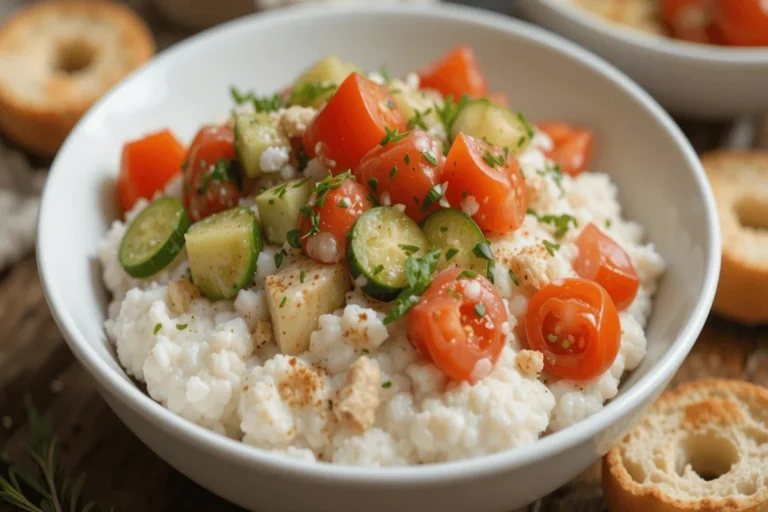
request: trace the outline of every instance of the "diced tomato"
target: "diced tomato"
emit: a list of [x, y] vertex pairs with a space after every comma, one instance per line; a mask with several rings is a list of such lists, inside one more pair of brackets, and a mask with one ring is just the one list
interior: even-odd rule
[[506, 309], [498, 291], [485, 277], [472, 273], [473, 277], [461, 277], [464, 269], [454, 268], [445, 271], [436, 277], [417, 303], [406, 316], [408, 336], [424, 357], [431, 360], [450, 380], [476, 382], [488, 375], [496, 362], [506, 341], [504, 324], [508, 322]]
[[367, 154], [354, 172], [359, 183], [367, 184], [375, 198], [384, 205], [404, 204], [406, 208], [406, 213], [417, 222], [421, 220], [427, 215], [439, 208], [439, 202], [434, 196], [440, 192], [434, 188], [440, 184], [445, 158], [442, 153], [441, 144], [423, 131], [413, 130], [403, 139], [376, 147]]
[[171, 131], [166, 129], [127, 143], [123, 146], [120, 171], [117, 183], [118, 201], [123, 212], [128, 212], [139, 198], [151, 199], [157, 191], [162, 191], [171, 179], [180, 172], [185, 153], [185, 148], [177, 139]]
[[628, 255], [615, 241], [605, 234], [595, 224], [591, 223], [583, 229], [576, 242], [579, 252], [573, 263], [573, 268], [579, 276], [596, 282], [605, 288], [619, 311], [626, 309], [633, 302], [639, 287], [639, 279], [636, 271]]
[[367, 152], [379, 144], [387, 134], [386, 129], [396, 130], [402, 127], [404, 120], [386, 88], [356, 73], [352, 73], [339, 87], [322, 110], [317, 115], [306, 131], [304, 137], [304, 147], [310, 157], [319, 156], [335, 175], [355, 168]]
[[223, 126], [204, 126], [199, 130], [190, 147], [184, 163], [184, 180], [183, 203], [191, 219], [196, 221], [238, 205], [241, 196], [240, 185], [237, 180], [228, 178], [228, 173], [224, 170], [230, 170], [236, 155], [234, 147], [234, 135], [232, 130]]
[[735, 46], [768, 46], [768, 4], [763, 0], [714, 0], [714, 23], [722, 37], [724, 44]]
[[497, 92], [493, 92], [488, 95], [489, 100], [496, 105], [501, 106], [506, 108], [509, 107], [509, 99], [506, 94]]
[[420, 87], [434, 89], [446, 96], [452, 94], [455, 101], [465, 93], [474, 98], [480, 98], [488, 96], [488, 89], [486, 80], [477, 60], [474, 51], [468, 46], [459, 46], [452, 50], [440, 60], [436, 62], [430, 67], [419, 72], [420, 82]]
[[587, 129], [578, 129], [561, 122], [546, 122], [538, 124], [538, 128], [545, 132], [553, 140], [553, 149], [547, 153], [547, 156], [559, 164], [563, 172], [575, 177], [584, 171], [589, 162], [592, 153], [593, 137], [592, 131]]
[[449, 184], [446, 197], [452, 206], [459, 207], [473, 219], [482, 230], [503, 234], [515, 230], [523, 223], [527, 207], [527, 191], [517, 160], [504, 154], [501, 150], [465, 133], [460, 133], [454, 142], [446, 158], [443, 176], [443, 180]]
[[610, 368], [618, 353], [621, 335], [621, 328], [618, 313], [607, 291], [594, 281], [580, 278], [570, 278], [547, 285], [531, 296], [526, 314], [525, 329], [528, 347], [543, 353], [545, 368], [554, 374], [565, 379], [586, 380], [598, 377]]
[[663, 0], [662, 5], [662, 16], [665, 24], [672, 35], [678, 39], [702, 43], [710, 43], [709, 28], [712, 22], [711, 0]]
[[368, 193], [366, 187], [350, 179], [344, 174], [331, 179], [330, 177], [316, 185], [314, 194], [315, 204], [302, 208], [299, 225], [302, 247], [308, 256], [323, 263], [335, 263], [343, 260], [346, 252], [346, 239], [358, 217], [373, 206], [367, 197]]

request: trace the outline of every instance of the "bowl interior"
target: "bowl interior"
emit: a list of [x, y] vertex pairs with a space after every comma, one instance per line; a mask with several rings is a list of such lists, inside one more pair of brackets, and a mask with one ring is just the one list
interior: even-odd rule
[[[158, 416], [168, 429], [183, 424], [135, 390], [113, 355], [103, 328], [108, 297], [101, 282], [101, 269], [95, 257], [97, 243], [117, 214], [114, 186], [122, 143], [152, 130], [169, 127], [184, 140], [189, 140], [201, 124], [222, 119], [232, 106], [227, 88], [233, 84], [266, 95], [286, 84], [306, 65], [332, 52], [372, 70], [385, 64], [393, 75], [422, 67], [456, 43], [467, 43], [475, 49], [493, 90], [507, 92], [513, 105], [533, 120], [562, 119], [594, 128], [596, 141], [592, 169], [609, 173], [618, 185], [626, 216], [642, 223], [670, 266], [657, 295], [648, 329], [649, 352], [641, 367], [624, 383], [620, 397], [597, 416], [526, 449], [509, 453], [506, 460], [513, 460], [518, 452], [537, 450], [540, 443], [577, 434], [585, 438], [618, 416], [624, 400], [633, 400], [662, 384], [687, 352], [710, 304], [717, 271], [719, 242], [714, 219], [712, 200], [695, 155], [673, 123], [647, 95], [607, 64], [559, 38], [522, 23], [465, 8], [445, 7], [438, 10], [393, 8], [346, 9], [338, 10], [305, 8], [243, 19], [216, 29], [171, 49], [124, 82], [92, 109], [71, 134], [54, 163], [44, 196], [40, 219], [38, 247], [39, 264], [50, 305], [73, 350], [102, 385], [135, 408]], [[228, 443], [189, 424], [183, 428], [209, 442]], [[264, 457], [257, 450], [242, 446], [252, 457]]]

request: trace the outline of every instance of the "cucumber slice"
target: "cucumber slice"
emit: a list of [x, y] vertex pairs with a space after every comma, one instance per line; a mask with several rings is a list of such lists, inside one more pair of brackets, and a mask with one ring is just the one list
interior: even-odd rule
[[261, 228], [253, 212], [249, 208], [237, 207], [211, 216], [193, 225], [186, 234], [186, 245], [192, 281], [206, 297], [212, 300], [230, 299], [236, 296], [239, 290], [251, 284], [256, 268], [257, 258], [263, 247]]
[[277, 172], [273, 169], [268, 171], [261, 168], [261, 156], [268, 147], [284, 147], [290, 152], [290, 142], [278, 125], [278, 120], [265, 113], [257, 113], [255, 114], [239, 114], [235, 116], [234, 125], [235, 148], [239, 160], [247, 176], [254, 178], [265, 172]]
[[451, 135], [453, 139], [461, 132], [484, 139], [489, 143], [504, 148], [508, 148], [509, 152], [516, 155], [525, 150], [533, 137], [533, 128], [523, 115], [494, 104], [485, 98], [471, 101], [460, 113], [453, 126]]
[[258, 208], [260, 220], [267, 239], [272, 244], [281, 245], [286, 242], [287, 233], [297, 227], [301, 207], [306, 204], [312, 190], [313, 185], [309, 179], [290, 181], [265, 191], [255, 198], [255, 202]]
[[437, 265], [437, 270], [442, 270], [452, 265], [471, 270], [487, 276], [489, 261], [478, 256], [473, 252], [477, 244], [487, 241], [481, 230], [473, 220], [462, 212], [454, 209], [443, 209], [429, 215], [422, 223], [423, 232], [431, 248], [442, 250], [442, 254]]
[[377, 207], [363, 213], [357, 220], [350, 233], [347, 251], [347, 258], [352, 276], [365, 293], [374, 298], [385, 301], [394, 299], [400, 290], [406, 287], [405, 262], [409, 256], [422, 256], [428, 249], [427, 240], [418, 225], [405, 214], [397, 209], [389, 207]]
[[[333, 85], [339, 86], [351, 73], [360, 70], [357, 66], [351, 63], [344, 62], [336, 55], [330, 55], [320, 61], [301, 75], [294, 84], [294, 91], [299, 91], [308, 84]], [[295, 104], [307, 107], [319, 108], [323, 106], [335, 90], [331, 89], [326, 92], [318, 96], [313, 98], [309, 96], [301, 95], [296, 98]]]
[[134, 278], [147, 278], [159, 272], [169, 265], [184, 248], [185, 240], [184, 236], [190, 225], [190, 220], [180, 201], [174, 197], [163, 197], [154, 201], [134, 219], [124, 234], [119, 250], [118, 257], [121, 264], [127, 273]]
[[[393, 79], [389, 85], [389, 89], [391, 96], [403, 118], [407, 122], [416, 119], [417, 113], [420, 114], [420, 118], [427, 127], [430, 127], [440, 123], [436, 107], [434, 100], [421, 91], [409, 89], [407, 85], [401, 80]], [[413, 128], [419, 127], [424, 128], [414, 123]]]

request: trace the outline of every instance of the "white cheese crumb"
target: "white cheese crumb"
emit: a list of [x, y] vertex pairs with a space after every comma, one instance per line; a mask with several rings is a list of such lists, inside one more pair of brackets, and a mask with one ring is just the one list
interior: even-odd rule
[[404, 212], [406, 208], [404, 204], [397, 204], [393, 206], [395, 207], [394, 208], [400, 211], [400, 212]]
[[471, 217], [477, 214], [479, 210], [479, 205], [474, 196], [468, 196], [461, 201], [461, 208], [463, 212], [467, 215]]
[[383, 206], [391, 206], [391, 197], [389, 193], [388, 192], [384, 192], [381, 196], [380, 201]]
[[282, 146], [272, 146], [267, 148], [262, 152], [259, 163], [260, 167], [263, 172], [278, 172], [289, 162], [290, 156], [287, 148]]
[[420, 78], [416, 73], [410, 72], [405, 77], [405, 82], [408, 87], [415, 90], [419, 88], [420, 84]]
[[339, 259], [339, 253], [336, 239], [329, 233], [325, 233], [323, 232], [309, 238], [307, 244], [307, 252], [310, 257], [324, 263], [336, 263]]
[[472, 300], [479, 300], [481, 293], [481, 287], [479, 283], [474, 280], [470, 280], [464, 288], [464, 294], [467, 299]]
[[492, 362], [488, 358], [484, 358], [478, 361], [477, 361], [470, 376], [470, 380], [473, 382], [477, 382], [483, 379], [488, 376], [493, 368]]
[[361, 288], [367, 285], [368, 283], [366, 277], [363, 275], [359, 275], [355, 280], [355, 284], [356, 286]]
[[297, 175], [297, 171], [291, 164], [285, 164], [280, 171], [280, 177], [284, 180], [288, 181], [294, 179]]

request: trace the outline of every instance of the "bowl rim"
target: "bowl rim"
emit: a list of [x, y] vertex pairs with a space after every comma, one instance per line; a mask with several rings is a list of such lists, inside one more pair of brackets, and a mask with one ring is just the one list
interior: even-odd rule
[[538, 3], [565, 18], [570, 22], [587, 28], [607, 38], [611, 38], [633, 47], [669, 57], [683, 58], [704, 63], [715, 63], [734, 66], [756, 65], [763, 66], [768, 65], [768, 47], [734, 47], [696, 43], [684, 41], [661, 35], [646, 33], [611, 22], [578, 6], [573, 4], [571, 0], [523, 0], [522, 5]]
[[[297, 479], [365, 485], [369, 487], [405, 487], [477, 478], [519, 468], [585, 443], [612, 425], [666, 384], [691, 348], [703, 325], [713, 300], [720, 266], [720, 236], [714, 198], [697, 155], [677, 125], [653, 98], [629, 78], [608, 62], [567, 40], [528, 23], [486, 10], [456, 5], [443, 4], [438, 6], [379, 5], [375, 6], [344, 5], [333, 8], [318, 6], [299, 6], [243, 17], [202, 32], [162, 52], [158, 56], [117, 85], [92, 107], [75, 127], [54, 160], [44, 190], [40, 207], [37, 240], [37, 262], [45, 296], [55, 321], [75, 356], [111, 397], [180, 441], [245, 467], [260, 468]], [[62, 163], [83, 125], [93, 117], [120, 91], [128, 89], [178, 54], [206, 44], [207, 40], [225, 32], [257, 30], [261, 26], [309, 18], [320, 21], [326, 18], [346, 15], [375, 16], [379, 14], [405, 15], [465, 23], [502, 31], [554, 49], [607, 77], [618, 85], [655, 118], [679, 147], [688, 163], [704, 205], [709, 239], [703, 280], [698, 301], [678, 336], [657, 364], [635, 384], [621, 393], [597, 413], [564, 430], [542, 437], [531, 445], [485, 456], [437, 464], [397, 467], [373, 468], [322, 463], [310, 463], [267, 451], [215, 433], [185, 419], [156, 402], [102, 359], [78, 329], [65, 300], [59, 297], [54, 283], [57, 272], [55, 246], [47, 242], [49, 227], [56, 217], [56, 211], [50, 205], [59, 181], [65, 181]]]

